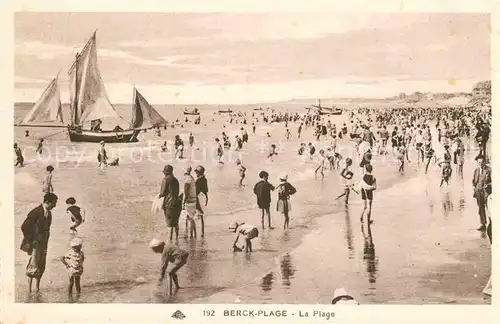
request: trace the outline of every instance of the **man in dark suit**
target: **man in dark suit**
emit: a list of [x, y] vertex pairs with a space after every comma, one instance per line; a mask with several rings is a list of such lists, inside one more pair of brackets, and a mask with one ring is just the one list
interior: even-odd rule
[[24, 238], [21, 245], [21, 250], [27, 253], [31, 256], [26, 269], [26, 274], [29, 279], [29, 291], [31, 294], [32, 288], [32, 281], [34, 277], [36, 280], [36, 290], [38, 293], [41, 278], [45, 270], [48, 245], [48, 241], [50, 236], [50, 228], [52, 220], [51, 210], [56, 206], [58, 198], [54, 193], [48, 193], [44, 195], [43, 203], [29, 212], [21, 227]]
[[479, 155], [475, 158], [479, 166], [475, 169], [472, 183], [474, 187], [474, 196], [477, 202], [479, 210], [480, 221], [481, 225], [477, 230], [483, 231], [486, 229], [486, 225], [487, 221], [486, 216], [486, 211], [487, 199], [491, 192], [491, 184], [492, 180], [491, 173], [491, 168], [486, 165], [485, 161], [485, 157], [483, 155]]

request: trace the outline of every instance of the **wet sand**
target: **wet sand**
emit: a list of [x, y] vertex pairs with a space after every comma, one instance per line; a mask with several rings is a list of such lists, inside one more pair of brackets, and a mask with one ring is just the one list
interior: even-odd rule
[[[243, 162], [247, 168], [247, 187], [237, 188], [237, 169], [233, 163], [220, 167], [211, 161], [201, 162], [197, 150], [198, 161], [143, 161], [135, 164], [130, 153], [135, 149], [145, 150], [146, 142], [130, 145], [122, 150], [121, 167], [105, 169], [104, 174], [97, 169], [95, 158], [98, 145], [69, 144], [64, 135], [52, 137], [47, 146], [63, 143], [85, 156], [78, 169], [70, 162], [62, 163], [55, 171], [53, 183], [60, 200], [54, 212], [46, 273], [42, 282], [42, 293], [37, 296], [28, 296], [24, 269], [28, 257], [20, 251], [16, 251], [16, 300], [20, 302], [77, 302], [234, 303], [330, 303], [335, 288], [344, 287], [362, 303], [396, 303], [409, 304], [432, 303], [490, 303], [481, 295], [488, 278], [491, 266], [489, 241], [475, 230], [479, 221], [470, 183], [473, 169], [472, 152], [468, 155], [463, 181], [453, 173], [450, 188], [438, 189], [439, 169], [432, 164], [427, 176], [410, 163], [404, 175], [400, 175], [393, 160], [374, 158], [375, 173], [379, 187], [375, 194], [370, 238], [366, 226], [362, 231], [359, 218], [362, 208], [360, 196], [353, 194], [347, 210], [342, 202], [333, 200], [342, 191], [336, 171], [327, 171], [325, 180], [314, 180], [314, 163], [302, 163], [296, 153], [300, 140], [284, 141], [284, 125], [275, 124], [258, 127], [256, 137], [250, 136], [250, 143], [242, 152]], [[183, 239], [183, 224], [178, 244], [190, 252], [188, 263], [179, 272], [180, 285], [184, 287], [173, 296], [168, 296], [165, 289], [156, 288], [161, 257], [148, 250], [147, 243], [152, 237], [166, 238], [165, 222], [161, 214], [150, 214], [151, 199], [159, 190], [163, 165], [172, 162], [177, 179], [182, 180], [182, 167], [202, 163], [206, 166], [210, 197], [206, 220], [206, 238], [197, 240]], [[298, 193], [292, 199], [291, 225], [289, 231], [282, 231], [283, 217], [274, 210], [275, 198], [273, 194], [272, 214], [275, 230], [261, 230], [252, 254], [233, 253], [231, 247], [234, 234], [227, 232], [228, 224], [236, 218], [260, 227], [260, 216], [252, 189], [261, 168], [271, 173], [271, 182], [277, 185], [277, 176], [282, 171], [288, 172], [291, 183], [297, 187]], [[80, 206], [86, 209], [88, 218], [77, 235], [83, 238], [86, 256], [85, 271], [82, 280], [82, 296], [77, 300], [68, 299], [66, 291], [67, 274], [59, 259], [66, 251], [71, 238], [64, 200], [73, 195]], [[42, 171], [47, 162], [35, 162], [22, 169], [16, 169], [16, 242], [21, 242], [20, 227], [28, 211], [40, 202]], [[175, 134], [189, 135], [187, 130], [177, 128], [164, 131], [161, 139], [153, 137], [151, 131], [142, 135], [154, 141], [156, 148], [150, 149], [154, 158], [159, 156], [157, 149], [163, 140], [172, 139]], [[198, 126], [192, 130], [198, 142], [205, 140], [210, 143], [222, 128]], [[274, 163], [264, 161], [270, 141], [263, 136], [269, 130], [282, 150]], [[232, 124], [225, 130], [233, 134], [241, 125]], [[298, 125], [290, 124], [290, 129], [294, 135]], [[360, 168], [353, 168], [356, 176], [360, 177]], [[303, 141], [313, 140], [308, 133]], [[118, 145], [109, 145], [110, 152]]]

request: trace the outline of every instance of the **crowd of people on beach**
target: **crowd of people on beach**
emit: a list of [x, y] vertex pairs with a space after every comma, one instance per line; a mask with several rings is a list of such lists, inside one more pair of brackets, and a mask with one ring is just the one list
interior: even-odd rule
[[[472, 186], [478, 208], [479, 220], [479, 231], [486, 232], [491, 242], [491, 217], [487, 216], [488, 202], [491, 198], [492, 182], [490, 155], [487, 144], [490, 138], [491, 112], [469, 107], [432, 109], [423, 107], [389, 109], [385, 107], [345, 111], [342, 125], [337, 125], [324, 116], [312, 113], [303, 114], [269, 110], [248, 116], [245, 112], [232, 114], [228, 124], [241, 124], [240, 133], [235, 136], [233, 144], [224, 130], [214, 141], [217, 148], [217, 165], [224, 167], [224, 155], [229, 149], [240, 153], [250, 140], [246, 128], [251, 120], [252, 136], [256, 134], [256, 125], [278, 123], [284, 126], [284, 139], [289, 140], [294, 137], [290, 129], [293, 124], [297, 128], [296, 139], [302, 139], [306, 130], [317, 142], [301, 142], [297, 152], [298, 159], [305, 162], [315, 162], [314, 175], [323, 179], [326, 171], [337, 172], [341, 183], [341, 192], [332, 202], [341, 200], [348, 205], [353, 192], [360, 195], [364, 205], [360, 220], [370, 226], [374, 223], [372, 216], [372, 206], [377, 188], [377, 181], [373, 156], [394, 157], [398, 162], [395, 172], [404, 173], [408, 163], [413, 163], [427, 175], [432, 161], [440, 168], [440, 186], [451, 184], [454, 164], [457, 176], [462, 177], [466, 151], [470, 151], [474, 140], [479, 150], [475, 158], [478, 167], [474, 170]], [[161, 254], [160, 284], [164, 279], [169, 263], [173, 264], [168, 272], [170, 291], [180, 288], [177, 273], [188, 261], [188, 252], [177, 246], [180, 220], [185, 220], [185, 237], [197, 239], [199, 223], [201, 237], [205, 236], [205, 208], [208, 204], [209, 188], [204, 165], [184, 167], [181, 184], [175, 176], [173, 164], [164, 165], [160, 190], [154, 202], [155, 209], [163, 212], [169, 232], [169, 243], [154, 238], [149, 245], [153, 252]], [[26, 272], [31, 293], [34, 278], [37, 291], [45, 269], [52, 217], [51, 210], [56, 207], [58, 198], [52, 185], [53, 167], [48, 165], [43, 183], [43, 201], [28, 214], [22, 226], [24, 238], [20, 248], [30, 256]], [[288, 173], [279, 174], [279, 184], [275, 186], [269, 182], [269, 172], [263, 169], [258, 174], [259, 180], [253, 188], [261, 220], [260, 229], [274, 229], [271, 214], [272, 192], [276, 192], [276, 211], [283, 215], [283, 230], [289, 230], [291, 206], [290, 197], [298, 191], [289, 181]], [[70, 243], [71, 249], [60, 259], [70, 274], [68, 292], [72, 293], [73, 285], [80, 294], [80, 278], [83, 273], [84, 256], [81, 239], [77, 236], [78, 228], [85, 220], [85, 211], [77, 206], [74, 196], [66, 200], [68, 214], [71, 220], [70, 229], [75, 236]], [[231, 249], [236, 252], [252, 253], [252, 241], [259, 236], [259, 228], [247, 220], [236, 219], [229, 224], [229, 230], [236, 234]], [[109, 165], [118, 165], [118, 160], [109, 161], [105, 148], [105, 143], [101, 143], [98, 153], [98, 162], [101, 169]], [[247, 169], [241, 157], [236, 160], [238, 186], [245, 186], [246, 173]], [[185, 145], [180, 136], [176, 135], [174, 141], [174, 160], [184, 159]], [[15, 166], [23, 167], [24, 160], [22, 151], [18, 144], [14, 144]], [[277, 145], [272, 143], [266, 158], [272, 162], [279, 155]], [[340, 144], [351, 141], [355, 151], [353, 155]], [[191, 132], [188, 139], [190, 148], [196, 144], [194, 136]], [[413, 150], [418, 158], [415, 162], [411, 161], [409, 153]], [[169, 150], [166, 141], [160, 147], [162, 153]], [[43, 151], [42, 140], [36, 153]], [[162, 137], [158, 127], [155, 135]], [[245, 243], [241, 246], [237, 246], [241, 239]], [[269, 131], [265, 136], [271, 138]]]

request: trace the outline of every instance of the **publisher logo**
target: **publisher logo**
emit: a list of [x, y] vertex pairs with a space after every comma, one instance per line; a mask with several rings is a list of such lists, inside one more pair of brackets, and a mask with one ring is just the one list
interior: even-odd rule
[[177, 311], [173, 313], [171, 317], [177, 319], [181, 320], [185, 318], [186, 316], [179, 310], [177, 310]]

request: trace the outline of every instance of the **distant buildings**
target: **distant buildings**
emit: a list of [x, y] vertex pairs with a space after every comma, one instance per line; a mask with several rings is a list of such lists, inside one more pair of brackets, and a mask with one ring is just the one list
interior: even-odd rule
[[491, 99], [491, 81], [482, 81], [482, 82], [475, 83], [477, 84], [473, 87], [472, 91], [472, 95], [474, 99]]

